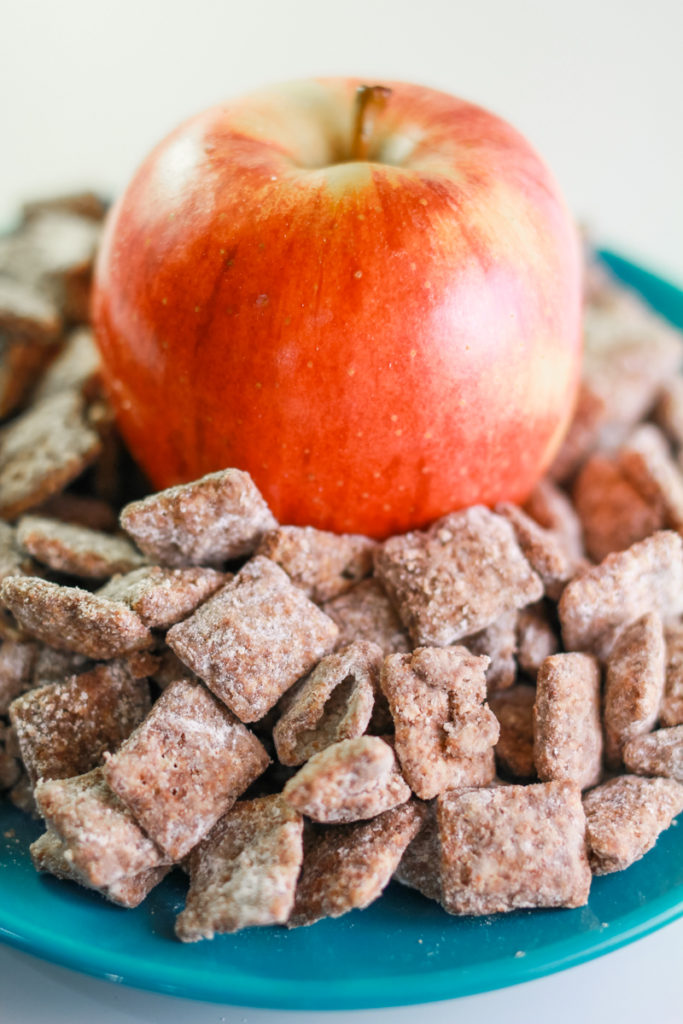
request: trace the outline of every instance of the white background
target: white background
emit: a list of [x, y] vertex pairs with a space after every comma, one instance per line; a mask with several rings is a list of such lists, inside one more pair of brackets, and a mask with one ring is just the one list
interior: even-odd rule
[[[596, 237], [683, 284], [683, 5], [680, 0], [406, 0], [224, 0], [42, 0], [2, 0], [0, 28], [0, 224], [10, 223], [18, 202], [27, 195], [87, 185], [116, 194], [148, 149], [183, 117], [227, 96], [273, 81], [317, 74], [359, 74], [375, 81], [390, 77], [422, 82], [471, 98], [505, 116], [526, 135], [551, 165], [576, 215], [590, 225]], [[423, 1020], [468, 1022], [605, 1021], [618, 1017], [625, 1024], [648, 1018], [667, 1024], [683, 1017], [679, 986], [683, 956], [683, 924], [676, 924], [628, 949], [566, 973], [512, 990], [427, 1008], [332, 1016], [331, 1021], [409, 1024]], [[190, 1004], [91, 981], [0, 947], [0, 1019], [3, 1024], [145, 1022], [284, 1024], [297, 1016]]]

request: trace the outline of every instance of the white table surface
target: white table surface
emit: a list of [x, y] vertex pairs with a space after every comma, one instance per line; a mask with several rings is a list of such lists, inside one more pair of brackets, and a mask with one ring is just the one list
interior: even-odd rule
[[[424, 82], [470, 98], [500, 113], [522, 130], [551, 165], [574, 211], [600, 239], [683, 283], [683, 4], [678, 0], [577, 0], [565, 4], [547, 0], [355, 0], [165, 0], [26, 0], [3, 5], [0, 38], [0, 224], [10, 222], [19, 201], [28, 195], [90, 185], [115, 195], [147, 150], [182, 118], [221, 98], [270, 82], [316, 74], [356, 74]], [[536, 1022], [618, 1021], [631, 1024], [647, 1019], [667, 1024], [682, 1020], [683, 921], [629, 947], [581, 967], [519, 987], [451, 1002], [401, 1010], [305, 1015], [306, 1022], [415, 1024], [419, 1021]], [[184, 1002], [89, 979], [0, 946], [0, 1021], [4, 1024], [106, 1024], [120, 1022], [279, 1024], [305, 1016]]]

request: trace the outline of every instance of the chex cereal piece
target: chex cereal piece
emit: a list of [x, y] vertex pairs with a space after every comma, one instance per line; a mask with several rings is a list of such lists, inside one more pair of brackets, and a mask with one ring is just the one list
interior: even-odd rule
[[370, 821], [330, 827], [305, 841], [303, 866], [297, 886], [294, 907], [287, 924], [290, 928], [310, 925], [326, 917], [338, 917], [352, 910], [365, 908], [378, 898], [390, 880], [407, 846], [417, 834], [422, 824], [424, 809], [413, 800], [383, 813]]
[[445, 648], [419, 648], [411, 655], [393, 654], [386, 658], [382, 669], [381, 686], [388, 700], [394, 720], [396, 752], [405, 778], [415, 794], [426, 801], [446, 789], [458, 785], [484, 785], [491, 781], [495, 773], [493, 747], [498, 738], [499, 728], [495, 715], [485, 706], [487, 658], [472, 655], [464, 646]]
[[499, 503], [495, 510], [512, 524], [518, 543], [529, 564], [542, 580], [545, 593], [553, 599], [558, 599], [567, 581], [575, 574], [576, 564], [567, 554], [566, 547], [561, 538], [540, 525], [520, 508], [510, 503]]
[[122, 602], [138, 614], [146, 626], [157, 629], [168, 627], [189, 615], [208, 597], [232, 578], [229, 574], [219, 572], [210, 568], [192, 567], [177, 569], [166, 569], [155, 565], [137, 569], [123, 576], [115, 576], [98, 591], [98, 595], [116, 601]]
[[437, 813], [441, 843], [441, 880], [443, 905], [449, 913], [482, 915], [530, 907], [579, 907], [587, 902], [591, 878], [584, 842], [585, 822], [579, 787], [567, 780], [539, 784], [479, 789], [453, 790], [439, 796]]
[[0, 353], [0, 419], [4, 418], [22, 402], [45, 364], [52, 356], [60, 335], [61, 319], [55, 305], [34, 289], [0, 274], [0, 333], [3, 343]]
[[571, 479], [599, 442], [601, 428], [607, 416], [607, 409], [604, 401], [585, 380], [580, 385], [573, 417], [561, 446], [549, 470], [550, 479], [559, 483], [565, 483]]
[[81, 495], [69, 492], [64, 492], [54, 495], [36, 509], [36, 514], [41, 515], [67, 523], [88, 527], [94, 530], [109, 532], [114, 531], [118, 524], [118, 517], [111, 504], [101, 499], [87, 495]]
[[65, 212], [88, 218], [100, 222], [104, 217], [107, 209], [107, 205], [102, 198], [91, 191], [79, 192], [42, 197], [23, 202], [21, 208], [23, 221], [29, 220], [37, 215], [41, 215], [46, 212]]
[[149, 676], [160, 690], [164, 690], [174, 682], [180, 679], [188, 679], [197, 681], [197, 677], [177, 657], [170, 649], [164, 646], [157, 657], [158, 665]]
[[583, 789], [596, 784], [601, 777], [603, 744], [602, 725], [600, 714], [600, 694], [601, 676], [597, 660], [589, 654], [575, 653], [564, 653], [551, 656], [541, 665], [538, 673], [534, 711], [534, 760], [539, 780], [546, 782], [553, 780], [571, 780]]
[[667, 656], [665, 674], [665, 687], [659, 714], [660, 723], [665, 726], [672, 726], [683, 724], [683, 624], [677, 623], [667, 627], [664, 632]]
[[33, 689], [14, 700], [10, 707], [10, 716], [16, 730], [23, 761], [32, 782], [38, 779], [67, 778], [85, 773], [99, 764], [105, 751], [116, 749], [142, 720], [150, 707], [149, 689], [146, 682], [134, 679], [123, 662], [112, 662], [97, 666], [62, 683], [53, 683]]
[[565, 649], [576, 651], [590, 651], [605, 659], [620, 628], [654, 609], [671, 619], [683, 611], [683, 543], [679, 535], [671, 531], [660, 531], [624, 551], [608, 555], [600, 565], [583, 571], [568, 584], [558, 605]]
[[215, 594], [190, 617], [172, 628], [167, 635], [167, 642], [174, 651], [243, 722], [257, 721], [276, 703], [279, 697], [334, 647], [338, 632], [336, 625], [293, 584], [285, 572], [269, 559], [257, 555], [243, 567], [233, 580]]
[[17, 542], [39, 562], [53, 570], [82, 578], [98, 580], [106, 578], [114, 574], [127, 572], [143, 564], [145, 560], [126, 538], [36, 515], [24, 515], [17, 524]]
[[578, 562], [585, 556], [581, 524], [574, 508], [567, 495], [548, 477], [544, 477], [537, 484], [523, 508], [541, 526], [551, 531], [560, 538], [568, 557], [574, 562]]
[[475, 506], [440, 519], [426, 532], [416, 531], [389, 539], [376, 551], [376, 571], [416, 645], [447, 646], [490, 625], [506, 610], [521, 607], [539, 599], [544, 591], [541, 580], [532, 570], [520, 550], [510, 523], [482, 506]]
[[99, 887], [110, 885], [118, 879], [167, 864], [168, 860], [149, 837], [142, 830], [128, 810], [106, 784], [100, 767], [85, 774], [67, 779], [41, 780], [35, 787], [36, 802], [43, 818], [63, 842], [65, 859], [93, 885]]
[[540, 602], [521, 610], [517, 615], [516, 624], [517, 661], [521, 670], [534, 679], [543, 661], [560, 650], [560, 642], [556, 625], [547, 602]]
[[680, 530], [683, 526], [683, 474], [672, 457], [667, 440], [654, 424], [646, 423], [638, 426], [621, 447], [618, 458], [619, 467], [647, 502], [660, 511], [665, 526]]
[[216, 933], [231, 933], [246, 927], [286, 923], [293, 906], [297, 880], [303, 857], [303, 818], [279, 794], [238, 803], [218, 822], [208, 837], [197, 846], [189, 857], [190, 885], [185, 908], [176, 921], [176, 934], [182, 941], [189, 942], [213, 938]]
[[271, 558], [286, 571], [294, 583], [302, 589], [314, 601], [320, 603], [331, 599], [348, 590], [371, 573], [376, 542], [364, 536], [348, 534], [336, 534], [311, 527], [283, 526], [270, 531], [261, 540], [257, 553]]
[[35, 564], [17, 544], [16, 531], [12, 526], [0, 520], [0, 582], [8, 576], [19, 575], [35, 575], [36, 568]]
[[441, 856], [439, 835], [436, 817], [436, 801], [424, 805], [424, 819], [421, 829], [405, 850], [393, 877], [403, 885], [415, 889], [429, 899], [440, 902], [441, 898], [440, 863]]
[[7, 606], [25, 631], [57, 649], [71, 650], [97, 660], [107, 660], [132, 651], [151, 647], [155, 639], [136, 613], [120, 603], [94, 595], [77, 587], [65, 587], [34, 577], [8, 577], [0, 586], [0, 601]]
[[41, 503], [78, 476], [98, 456], [101, 446], [99, 437], [85, 422], [83, 398], [74, 392], [68, 391], [56, 395], [30, 408], [0, 429], [0, 517], [14, 519], [23, 512]]
[[661, 618], [657, 613], [649, 613], [626, 628], [618, 637], [607, 662], [604, 699], [605, 751], [608, 766], [615, 769], [620, 768], [624, 746], [629, 739], [651, 731], [657, 719], [664, 689], [666, 653]]
[[184, 857], [268, 765], [269, 759], [259, 740], [202, 686], [189, 680], [177, 680], [164, 691], [145, 720], [115, 754], [105, 758], [105, 776], [109, 785], [127, 805], [145, 830], [175, 862]]
[[626, 743], [623, 753], [624, 764], [629, 772], [639, 775], [664, 776], [683, 783], [683, 725], [674, 727], [661, 729], [651, 733], [635, 737]]
[[91, 277], [91, 271], [100, 232], [99, 225], [89, 217], [82, 217], [63, 210], [46, 210], [33, 216], [13, 235], [6, 238], [0, 252], [0, 270], [29, 284], [37, 286], [54, 300], [67, 319], [81, 322], [88, 320]]
[[3, 724], [0, 719], [0, 792], [14, 786], [20, 778], [22, 772], [12, 728]]
[[593, 874], [602, 875], [625, 869], [652, 849], [660, 833], [669, 827], [674, 817], [683, 810], [683, 786], [671, 779], [623, 775], [612, 779], [588, 792], [584, 797], [584, 808], [586, 816], [586, 835]]
[[360, 736], [365, 732], [371, 719], [383, 656], [382, 650], [375, 644], [367, 641], [358, 641], [322, 659], [296, 691], [273, 731], [273, 738], [281, 764], [293, 766], [302, 764], [315, 754], [334, 743]]
[[18, 696], [33, 686], [34, 674], [34, 667], [36, 662], [38, 647], [35, 643], [12, 640], [0, 641], [0, 715], [6, 714], [10, 704]]
[[43, 374], [32, 396], [35, 403], [62, 392], [70, 391], [82, 394], [87, 398], [95, 396], [99, 390], [99, 372], [100, 360], [91, 329], [83, 325], [70, 332], [62, 349]]
[[83, 655], [70, 651], [62, 651], [44, 644], [37, 644], [37, 653], [33, 667], [33, 685], [37, 686], [55, 682], [62, 682], [74, 675], [82, 672], [92, 666], [92, 661]]
[[672, 443], [679, 449], [683, 446], [683, 376], [678, 375], [665, 382], [661, 387], [654, 413], [656, 421]]
[[410, 789], [401, 776], [392, 747], [378, 736], [361, 736], [356, 738], [338, 742], [315, 754], [284, 786], [283, 797], [301, 813], [316, 821], [324, 823], [344, 823], [371, 818], [408, 800], [411, 795]]
[[219, 565], [226, 561], [251, 553], [260, 541], [264, 533], [278, 525], [248, 473], [235, 469], [225, 469], [188, 484], [176, 486], [127, 505], [121, 513], [121, 524], [150, 559], [166, 566], [179, 567], [190, 565]]
[[516, 655], [517, 637], [516, 626], [518, 613], [514, 608], [505, 612], [489, 626], [464, 640], [464, 645], [475, 655], [486, 655], [489, 659], [486, 675], [488, 692], [492, 692], [512, 686], [515, 682], [517, 671]]
[[575, 507], [582, 525], [587, 553], [596, 562], [602, 561], [608, 554], [625, 549], [665, 526], [661, 510], [648, 502], [639, 492], [613, 460], [601, 454], [595, 454], [585, 463], [574, 484], [573, 493]]
[[500, 735], [495, 747], [496, 762], [503, 773], [517, 779], [532, 779], [536, 775], [534, 759], [533, 710], [536, 694], [535, 688], [526, 684], [518, 684], [509, 689], [489, 696], [489, 704], [500, 725]]
[[342, 648], [357, 640], [366, 640], [375, 643], [386, 653], [402, 653], [410, 651], [410, 642], [398, 616], [380, 582], [373, 577], [361, 582], [345, 593], [324, 604], [323, 609], [335, 622], [339, 628], [338, 647]]
[[98, 892], [111, 902], [127, 908], [135, 908], [142, 902], [153, 888], [163, 879], [170, 869], [166, 866], [151, 868], [133, 875], [120, 877], [108, 885], [96, 887], [77, 869], [69, 858], [67, 847], [54, 830], [49, 828], [29, 848], [32, 861], [38, 872], [51, 874], [60, 879], [71, 881]]

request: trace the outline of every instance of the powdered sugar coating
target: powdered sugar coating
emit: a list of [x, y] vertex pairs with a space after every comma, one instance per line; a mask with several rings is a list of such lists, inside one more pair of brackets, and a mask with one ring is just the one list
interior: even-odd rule
[[366, 822], [330, 827], [309, 837], [305, 843], [303, 866], [297, 886], [294, 907], [287, 924], [290, 928], [310, 925], [326, 917], [336, 918], [354, 909], [365, 908], [378, 898], [390, 880], [407, 846], [420, 829], [424, 812], [420, 805], [411, 800]]
[[493, 751], [499, 732], [497, 720], [485, 703], [487, 658], [474, 656], [463, 646], [446, 648], [419, 648], [410, 655], [393, 654], [385, 659], [380, 680], [395, 722], [395, 746], [404, 777], [416, 795], [426, 800], [455, 785], [485, 785], [495, 774]]
[[600, 562], [610, 553], [623, 550], [651, 535], [655, 531], [663, 528], [664, 522], [661, 511], [642, 496], [614, 460], [602, 454], [595, 454], [585, 463], [574, 484], [573, 491], [574, 504], [581, 522], [587, 552], [594, 561]]
[[594, 874], [601, 875], [626, 869], [653, 847], [660, 833], [669, 827], [674, 817], [683, 810], [683, 786], [671, 779], [642, 777], [633, 775], [623, 775], [612, 779], [587, 793], [583, 799], [586, 818], [586, 831], [591, 867]]
[[357, 640], [365, 640], [375, 643], [386, 653], [402, 653], [410, 650], [410, 642], [396, 612], [380, 582], [373, 577], [356, 585], [344, 594], [323, 604], [323, 609], [337, 625], [339, 629], [337, 645], [340, 649]]
[[113, 662], [96, 666], [90, 670], [60, 683], [49, 684], [33, 689], [16, 699], [10, 707], [10, 716], [16, 731], [23, 761], [30, 778], [34, 783], [39, 779], [67, 778], [85, 773], [99, 764], [105, 751], [117, 749], [144, 717], [150, 706], [149, 688], [145, 680], [134, 679], [123, 662]]
[[672, 726], [683, 724], [683, 624], [678, 623], [667, 627], [665, 631], [665, 640], [667, 656], [665, 675], [665, 687], [659, 713], [660, 724], [667, 726]]
[[595, 785], [602, 775], [603, 738], [600, 711], [601, 674], [597, 660], [591, 655], [579, 653], [553, 654], [539, 668], [533, 717], [534, 729], [534, 761], [539, 779], [544, 782], [555, 780], [571, 780], [582, 789]]
[[671, 531], [660, 531], [622, 552], [610, 554], [602, 563], [581, 573], [567, 585], [560, 600], [559, 612], [565, 646], [568, 650], [593, 652], [603, 659], [608, 655], [619, 629], [653, 609], [670, 618], [683, 612], [683, 543], [679, 535]]
[[585, 555], [581, 523], [569, 498], [549, 477], [544, 477], [538, 482], [524, 506], [524, 511], [547, 530], [551, 530], [561, 541], [568, 557], [575, 562], [579, 562]]
[[106, 759], [105, 776], [109, 785], [127, 805], [145, 830], [174, 862], [186, 855], [269, 764], [268, 755], [258, 739], [202, 686], [189, 680], [178, 680], [165, 690], [143, 722], [115, 754]]
[[370, 724], [376, 693], [379, 689], [379, 678], [383, 655], [381, 650], [377, 645], [367, 641], [358, 641], [335, 653], [323, 658], [297, 689], [290, 703], [273, 730], [273, 738], [280, 763], [292, 766], [302, 764], [312, 756], [331, 744], [362, 735]]
[[83, 398], [75, 392], [70, 391], [57, 394], [30, 408], [0, 429], [0, 516], [11, 520], [30, 508], [37, 506], [78, 476], [97, 456], [102, 448], [99, 436], [87, 425]]
[[617, 769], [621, 766], [623, 749], [628, 740], [652, 730], [657, 719], [665, 683], [665, 647], [661, 617], [656, 613], [649, 613], [626, 628], [617, 638], [607, 663], [604, 701], [605, 750], [608, 767]]
[[284, 571], [267, 558], [256, 556], [244, 566], [234, 579], [215, 594], [188, 619], [172, 628], [167, 635], [167, 642], [174, 651], [243, 722], [257, 721], [277, 702], [279, 697], [334, 647], [338, 633], [337, 625], [305, 596], [290, 580]]
[[554, 617], [554, 609], [545, 602], [540, 602], [521, 610], [517, 615], [516, 623], [517, 661], [521, 670], [534, 679], [543, 661], [560, 650], [560, 641]]
[[35, 868], [38, 872], [51, 874], [60, 879], [71, 881], [98, 892], [107, 899], [119, 906], [131, 909], [137, 907], [157, 884], [163, 879], [170, 869], [166, 866], [150, 868], [137, 874], [118, 878], [110, 884], [101, 887], [95, 886], [79, 871], [68, 857], [68, 849], [53, 829], [49, 828], [30, 847], [30, 855]]
[[622, 445], [619, 454], [619, 466], [646, 501], [660, 511], [664, 525], [673, 529], [683, 529], [683, 475], [673, 458], [666, 438], [654, 424], [646, 423], [638, 426]]
[[97, 592], [99, 596], [124, 603], [138, 615], [145, 625], [152, 629], [161, 629], [169, 627], [189, 615], [208, 597], [231, 579], [231, 575], [208, 568], [194, 567], [175, 569], [166, 569], [155, 565], [137, 569], [122, 576], [115, 576]]
[[441, 880], [443, 905], [449, 913], [482, 915], [529, 907], [578, 907], [587, 903], [591, 876], [586, 854], [584, 836], [585, 823], [579, 788], [571, 782], [564, 781], [521, 786], [512, 786], [483, 789], [452, 790], [439, 796], [437, 813], [441, 842]]
[[441, 857], [440, 842], [436, 816], [436, 800], [424, 805], [424, 820], [419, 832], [406, 848], [394, 874], [394, 879], [406, 886], [415, 889], [427, 898], [439, 902], [441, 897], [440, 863]]
[[522, 607], [542, 597], [543, 585], [522, 554], [510, 523], [481, 506], [474, 507], [445, 516], [424, 532], [417, 531], [388, 539], [376, 552], [376, 571], [416, 645], [447, 646], [490, 625], [506, 610]]
[[123, 605], [76, 587], [66, 587], [34, 577], [8, 577], [0, 586], [0, 601], [8, 607], [24, 630], [54, 648], [76, 652], [97, 660], [107, 660], [134, 651], [151, 647], [155, 640], [138, 615]]
[[192, 853], [189, 860], [191, 882], [185, 908], [176, 921], [176, 934], [184, 942], [213, 938], [215, 933], [230, 933], [246, 927], [281, 924], [287, 921], [293, 906], [297, 879], [303, 858], [303, 818], [277, 794], [237, 803], [216, 825], [210, 834]]
[[265, 534], [256, 552], [270, 558], [286, 571], [294, 583], [302, 589], [311, 600], [322, 603], [344, 593], [371, 573], [376, 542], [364, 536], [348, 534], [336, 534], [311, 527], [281, 526]]
[[254, 550], [267, 530], [273, 529], [277, 523], [248, 473], [235, 469], [226, 469], [187, 484], [176, 486], [127, 505], [121, 512], [121, 525], [150, 560], [172, 567], [195, 565], [220, 566], [223, 562], [248, 554]]
[[8, 576], [19, 575], [31, 575], [35, 573], [36, 567], [32, 560], [18, 547], [15, 528], [0, 520], [0, 583]]
[[56, 571], [83, 578], [99, 580], [120, 572], [127, 572], [143, 564], [145, 560], [127, 539], [84, 527], [37, 515], [26, 515], [20, 519], [17, 528], [17, 542], [39, 562]]
[[511, 523], [518, 543], [526, 559], [542, 581], [545, 593], [553, 599], [559, 598], [565, 584], [576, 572], [576, 562], [570, 558], [561, 537], [544, 528], [517, 506], [506, 502], [496, 505], [496, 512]]
[[673, 779], [683, 784], [683, 724], [676, 727], [661, 729], [649, 734], [635, 737], [626, 743], [623, 753], [624, 763], [628, 771], [640, 775], [662, 776]]
[[500, 725], [500, 735], [495, 747], [496, 762], [505, 774], [517, 779], [533, 779], [535, 775], [533, 723], [533, 710], [536, 694], [534, 687], [521, 683], [509, 689], [489, 696], [489, 704]]
[[505, 612], [489, 626], [464, 640], [464, 644], [474, 655], [485, 655], [490, 659], [486, 672], [487, 686], [489, 693], [512, 686], [515, 681], [517, 673], [516, 651], [517, 645], [516, 627], [518, 612], [512, 609]]
[[38, 645], [32, 642], [25, 642], [13, 640], [0, 641], [0, 715], [6, 714], [11, 703], [16, 697], [33, 686], [33, 672], [38, 650]]
[[282, 796], [301, 813], [318, 822], [327, 823], [345, 823], [371, 818], [408, 800], [411, 795], [410, 789], [401, 776], [392, 747], [379, 737], [363, 736], [334, 743], [312, 757], [286, 784]]

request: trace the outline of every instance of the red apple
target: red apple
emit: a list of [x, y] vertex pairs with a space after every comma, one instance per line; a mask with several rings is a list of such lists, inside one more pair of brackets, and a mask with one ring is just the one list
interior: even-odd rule
[[149, 155], [111, 214], [96, 273], [94, 320], [106, 378], [123, 436], [157, 488], [232, 465], [249, 471], [280, 521], [380, 536], [420, 526], [459, 506], [525, 498], [560, 443], [571, 412], [580, 358], [580, 259], [575, 228], [548, 169], [511, 126], [477, 106], [427, 88], [393, 82], [357, 95], [359, 81], [335, 79], [288, 84], [214, 107], [184, 123]]

